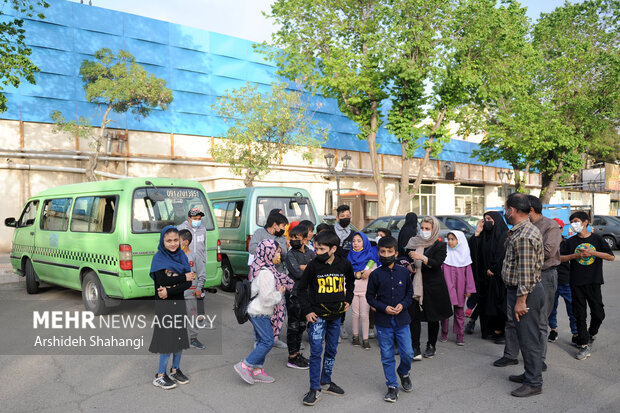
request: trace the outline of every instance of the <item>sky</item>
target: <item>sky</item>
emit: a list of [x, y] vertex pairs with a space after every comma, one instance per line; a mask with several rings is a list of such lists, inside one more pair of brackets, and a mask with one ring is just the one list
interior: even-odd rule
[[[130, 13], [211, 31], [257, 42], [270, 41], [274, 27], [271, 22], [262, 15], [261, 11], [269, 11], [272, 0], [91, 0], [94, 6]], [[563, 4], [565, 0], [521, 0], [521, 4], [528, 7], [528, 14], [532, 20], [536, 20], [541, 12], [550, 12]], [[71, 0], [79, 3], [81, 0]], [[89, 0], [84, 0], [85, 4]]]

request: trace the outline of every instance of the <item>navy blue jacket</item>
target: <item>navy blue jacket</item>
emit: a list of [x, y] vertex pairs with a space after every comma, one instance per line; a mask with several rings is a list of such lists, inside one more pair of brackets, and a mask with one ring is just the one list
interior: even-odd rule
[[[397, 326], [402, 327], [412, 323], [407, 308], [413, 304], [413, 287], [410, 272], [405, 268], [396, 264], [391, 269], [387, 267], [380, 267], [374, 270], [370, 275], [367, 288], [366, 297], [368, 304], [377, 310], [375, 316], [375, 325], [382, 327], [391, 327], [391, 322], [394, 317]], [[404, 309], [397, 315], [390, 315], [385, 312], [385, 308], [388, 306], [396, 307], [400, 303]]]

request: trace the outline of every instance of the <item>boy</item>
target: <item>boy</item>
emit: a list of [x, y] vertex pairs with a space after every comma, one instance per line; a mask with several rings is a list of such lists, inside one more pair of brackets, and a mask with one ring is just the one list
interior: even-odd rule
[[[412, 384], [409, 374], [413, 357], [412, 341], [409, 327], [411, 320], [407, 309], [413, 302], [413, 287], [409, 271], [403, 267], [395, 264], [397, 252], [397, 240], [390, 236], [380, 238], [378, 243], [379, 257], [382, 266], [370, 273], [366, 295], [366, 298], [370, 306], [376, 309], [375, 322], [383, 367], [388, 390], [383, 400], [387, 402], [396, 402], [398, 395], [398, 384], [396, 374], [400, 377], [401, 385], [404, 391], [412, 392]], [[399, 349], [400, 355], [400, 364], [395, 371], [395, 340]]]
[[312, 245], [312, 240], [314, 236], [314, 224], [312, 221], [308, 220], [303, 220], [298, 224], [305, 226], [308, 230], [306, 241], [306, 246], [307, 244], [308, 248], [314, 251], [314, 249]]
[[[202, 219], [205, 215], [198, 206], [191, 208], [188, 212], [188, 219], [182, 223], [176, 228], [180, 231], [187, 230], [191, 233], [192, 237], [188, 248], [194, 253], [195, 257], [196, 270], [194, 272], [198, 273], [205, 270], [206, 264], [206, 246], [207, 234], [205, 226], [202, 223]], [[206, 276], [202, 281], [196, 284], [196, 289], [191, 291], [195, 294], [197, 301], [197, 312], [204, 320], [204, 294], [203, 289]]]
[[[337, 395], [343, 395], [345, 391], [331, 381], [331, 377], [335, 360], [340, 332], [340, 317], [349, 307], [353, 299], [354, 285], [355, 280], [352, 266], [349, 261], [340, 257], [336, 253], [341, 241], [335, 231], [321, 231], [315, 239], [316, 258], [308, 264], [301, 278], [296, 285], [297, 293], [302, 312], [309, 324], [308, 328], [310, 345], [309, 375], [310, 379], [310, 390], [303, 398], [303, 405], [313, 406], [320, 398], [322, 386], [327, 386], [326, 393]], [[321, 370], [321, 361], [323, 354], [323, 339], [325, 343], [325, 352]]]
[[[184, 296], [187, 314], [190, 319], [196, 322], [197, 316], [197, 299], [202, 293], [202, 288], [198, 289], [198, 285], [204, 285], [206, 278], [205, 266], [200, 266], [197, 262], [196, 254], [189, 248], [192, 241], [192, 235], [190, 231], [186, 229], [179, 230], [179, 235], [181, 248], [188, 258], [192, 271], [196, 273], [196, 277], [192, 282], [192, 286], [184, 291]], [[187, 329], [191, 346], [200, 349], [205, 349], [206, 346], [198, 340], [198, 328], [194, 325], [188, 324]]]
[[[604, 282], [602, 260], [614, 261], [615, 257], [606, 242], [597, 234], [589, 232], [587, 228], [589, 224], [589, 217], [584, 211], [577, 211], [570, 216], [571, 227], [576, 234], [567, 240], [562, 249], [561, 262], [570, 261], [570, 282], [573, 305], [573, 313], [577, 322], [578, 337], [575, 343], [581, 348], [575, 357], [579, 360], [583, 360], [590, 356], [592, 344], [605, 316], [601, 293], [601, 286]], [[587, 329], [587, 312], [586, 303], [590, 308], [591, 316], [590, 327]]]
[[280, 272], [286, 273], [284, 262], [287, 248], [287, 242], [284, 234], [289, 223], [288, 219], [282, 214], [277, 212], [273, 212], [268, 215], [265, 226], [263, 228], [259, 228], [252, 236], [248, 246], [248, 250], [250, 254], [248, 265], [252, 263], [256, 249], [260, 242], [264, 239], [270, 239], [277, 242], [281, 249], [281, 261], [275, 264], [276, 269]]
[[302, 336], [306, 328], [306, 323], [305, 314], [302, 316], [296, 290], [297, 284], [310, 261], [315, 257], [314, 252], [307, 247], [307, 238], [308, 230], [304, 225], [299, 224], [290, 231], [290, 240], [291, 248], [285, 259], [286, 266], [288, 270], [290, 278], [295, 282], [295, 286], [290, 294], [285, 294], [288, 318], [287, 325], [287, 343], [289, 354], [287, 367], [299, 369], [309, 369], [309, 362], [300, 352], [301, 348]]
[[[336, 223], [334, 226], [334, 232], [338, 235], [340, 242], [337, 251], [337, 255], [344, 259], [347, 259], [348, 254], [352, 247], [352, 241], [355, 234], [350, 227], [351, 219], [351, 211], [349, 205], [344, 204], [337, 207], [336, 212]], [[348, 340], [348, 334], [344, 325], [346, 316], [346, 312], [344, 312], [341, 317], [340, 339], [344, 340]]]

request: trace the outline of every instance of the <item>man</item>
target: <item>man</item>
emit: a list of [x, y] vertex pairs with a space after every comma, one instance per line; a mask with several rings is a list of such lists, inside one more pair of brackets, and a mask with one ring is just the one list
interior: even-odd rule
[[284, 263], [287, 252], [287, 245], [286, 238], [284, 238], [284, 233], [289, 222], [285, 216], [277, 212], [269, 213], [265, 226], [263, 228], [259, 228], [252, 236], [247, 250], [250, 252], [250, 260], [247, 264], [252, 264], [254, 253], [260, 242], [265, 239], [270, 239], [277, 242], [281, 249], [281, 261], [275, 264], [275, 266], [278, 271], [283, 273], [287, 273], [287, 271]]
[[544, 246], [541, 233], [529, 220], [530, 204], [527, 194], [513, 193], [508, 198], [505, 205], [505, 217], [507, 222], [514, 226], [510, 229], [506, 243], [506, 253], [503, 265], [502, 277], [507, 289], [507, 316], [506, 331], [508, 335], [509, 326], [514, 329], [520, 350], [523, 356], [525, 372], [520, 375], [511, 375], [508, 380], [523, 384], [517, 389], [512, 391], [511, 395], [518, 397], [527, 397], [542, 393], [542, 348], [539, 324], [544, 303], [544, 291], [541, 281], [541, 272], [544, 262]]
[[[354, 234], [349, 226], [351, 221], [351, 215], [350, 206], [344, 204], [337, 207], [336, 214], [336, 223], [334, 226], [334, 230], [340, 240], [340, 244], [338, 247], [336, 254], [346, 260], [351, 247]], [[348, 334], [344, 326], [345, 317], [347, 312], [343, 312], [341, 319], [341, 325], [339, 343], [341, 339], [348, 340]], [[372, 335], [369, 331], [369, 338], [375, 338], [374, 331], [372, 329]]]

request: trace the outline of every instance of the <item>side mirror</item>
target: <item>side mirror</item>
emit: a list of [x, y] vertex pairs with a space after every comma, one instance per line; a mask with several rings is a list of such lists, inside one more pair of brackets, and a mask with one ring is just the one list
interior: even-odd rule
[[10, 227], [17, 227], [17, 225], [16, 221], [14, 217], [9, 217], [11, 218], [6, 218], [4, 222], [5, 226]]

